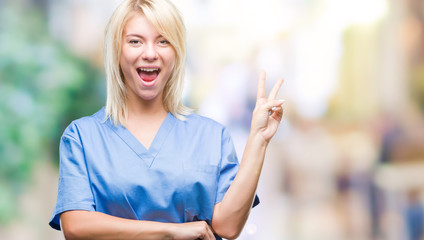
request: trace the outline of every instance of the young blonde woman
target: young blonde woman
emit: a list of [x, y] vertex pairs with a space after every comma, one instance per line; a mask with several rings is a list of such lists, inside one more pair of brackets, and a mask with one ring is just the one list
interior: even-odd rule
[[268, 143], [275, 133], [283, 116], [282, 101], [275, 99], [283, 81], [278, 80], [267, 99], [265, 95], [265, 72], [261, 73], [258, 85], [257, 101], [252, 119], [251, 130], [240, 166], [227, 128], [212, 120], [192, 113], [181, 101], [185, 63], [184, 25], [176, 8], [167, 0], [124, 0], [114, 13], [107, 27], [105, 43], [105, 65], [107, 80], [107, 105], [94, 115], [73, 121], [64, 132], [60, 144], [60, 172], [58, 198], [50, 223], [54, 229], [63, 229], [66, 239], [207, 239], [236, 238], [242, 230], [251, 208], [259, 202], [255, 194]]

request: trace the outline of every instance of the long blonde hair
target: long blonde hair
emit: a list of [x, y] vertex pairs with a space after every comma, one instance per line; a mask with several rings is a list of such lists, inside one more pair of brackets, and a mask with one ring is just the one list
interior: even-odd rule
[[126, 98], [126, 88], [122, 71], [119, 63], [121, 55], [122, 36], [125, 26], [130, 18], [136, 14], [143, 14], [151, 23], [162, 36], [170, 42], [176, 54], [176, 61], [173, 71], [164, 88], [163, 101], [166, 110], [170, 112], [177, 118], [181, 120], [185, 120], [185, 116], [190, 114], [193, 111], [182, 103], [182, 95], [184, 79], [186, 51], [185, 38], [185, 27], [180, 14], [176, 7], [169, 0], [124, 0], [115, 11], [110, 19], [105, 32], [105, 39], [104, 58], [107, 86], [107, 96], [105, 109], [106, 115], [106, 119], [111, 118], [114, 124], [124, 124], [128, 114]]

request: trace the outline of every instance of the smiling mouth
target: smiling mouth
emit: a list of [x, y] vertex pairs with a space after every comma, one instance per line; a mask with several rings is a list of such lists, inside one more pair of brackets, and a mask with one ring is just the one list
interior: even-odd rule
[[143, 81], [148, 82], [154, 81], [156, 79], [160, 72], [160, 69], [158, 68], [137, 68], [137, 72], [139, 76]]

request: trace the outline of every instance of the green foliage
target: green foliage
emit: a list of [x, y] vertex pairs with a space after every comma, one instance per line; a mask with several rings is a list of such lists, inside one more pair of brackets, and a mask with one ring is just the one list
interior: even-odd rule
[[18, 208], [16, 201], [19, 195], [28, 183], [32, 170], [37, 163], [46, 159], [52, 159], [58, 163], [57, 151], [59, 139], [64, 129], [73, 119], [93, 113], [101, 107], [104, 101], [102, 79], [102, 73], [87, 61], [75, 56], [61, 44], [50, 37], [46, 27], [45, 16], [35, 8], [28, 10], [15, 4], [0, 7], [0, 174], [0, 224], [8, 222], [17, 212]]

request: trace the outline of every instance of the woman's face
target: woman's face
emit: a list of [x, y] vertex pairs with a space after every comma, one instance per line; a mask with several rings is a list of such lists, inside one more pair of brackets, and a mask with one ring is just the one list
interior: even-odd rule
[[138, 98], [145, 101], [158, 100], [162, 100], [163, 89], [171, 74], [175, 65], [176, 57], [175, 51], [169, 42], [164, 37], [159, 34], [152, 24], [148, 21], [144, 15], [140, 14], [135, 14], [127, 23], [124, 29], [121, 52], [120, 65], [125, 79], [125, 83], [128, 89], [129, 99]]

